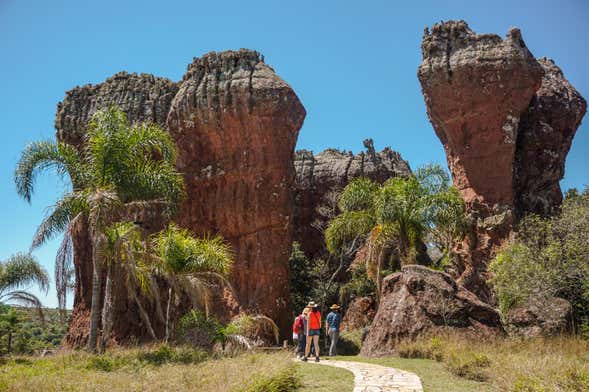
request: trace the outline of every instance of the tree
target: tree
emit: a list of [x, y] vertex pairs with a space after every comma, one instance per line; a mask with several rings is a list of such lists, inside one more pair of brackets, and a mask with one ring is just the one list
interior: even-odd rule
[[412, 175], [407, 178], [392, 178], [380, 185], [366, 178], [357, 178], [345, 187], [339, 199], [339, 207], [342, 212], [331, 222], [325, 234], [326, 243], [329, 251], [333, 254], [341, 253], [360, 240], [366, 241], [366, 252], [367, 272], [377, 285], [377, 292], [380, 293], [381, 271], [387, 257], [393, 251], [397, 252], [400, 265], [415, 263], [417, 254], [416, 246], [422, 243], [430, 233], [437, 240], [437, 244], [450, 250], [453, 242], [464, 235], [464, 204], [457, 191], [449, 185], [449, 177], [441, 167], [436, 165], [429, 165], [419, 169]]
[[49, 287], [49, 278], [46, 271], [32, 255], [23, 253], [19, 253], [10, 257], [6, 260], [0, 263], [0, 303], [9, 302], [14, 302], [36, 308], [41, 316], [43, 315], [41, 301], [34, 295], [22, 289], [31, 285], [37, 285], [42, 291], [47, 292]]
[[153, 251], [156, 256], [157, 272], [167, 280], [170, 286], [168, 292], [165, 321], [166, 333], [165, 340], [169, 340], [170, 330], [170, 315], [172, 299], [183, 293], [189, 296], [194, 309], [203, 308], [208, 318], [211, 282], [216, 280], [232, 290], [226, 278], [230, 273], [233, 262], [233, 255], [229, 245], [219, 236], [197, 238], [190, 231], [178, 227], [172, 224], [165, 230], [157, 234], [153, 240]]
[[104, 261], [103, 255], [107, 240], [105, 234], [107, 228], [118, 222], [125, 221], [126, 214], [133, 208], [149, 208], [164, 203], [166, 215], [171, 215], [176, 209], [184, 195], [183, 178], [175, 169], [176, 149], [170, 135], [156, 125], [146, 124], [130, 126], [124, 113], [113, 107], [94, 115], [89, 123], [83, 146], [79, 152], [72, 146], [60, 142], [44, 141], [31, 143], [24, 150], [15, 172], [15, 181], [18, 194], [29, 202], [33, 193], [35, 180], [39, 172], [54, 168], [60, 176], [69, 176], [73, 189], [58, 200], [39, 227], [33, 239], [32, 248], [38, 247], [57, 234], [66, 231], [80, 219], [87, 221], [92, 245], [92, 257], [93, 271], [88, 350], [96, 351], [101, 311], [101, 292]]

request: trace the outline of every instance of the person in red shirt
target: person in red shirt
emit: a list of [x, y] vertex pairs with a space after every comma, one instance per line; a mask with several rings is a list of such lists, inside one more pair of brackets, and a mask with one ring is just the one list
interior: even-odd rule
[[307, 326], [305, 355], [302, 359], [303, 361], [307, 361], [311, 348], [311, 342], [313, 342], [315, 350], [315, 361], [318, 362], [320, 361], [319, 354], [320, 356], [319, 345], [319, 338], [321, 331], [321, 314], [319, 310], [318, 305], [311, 301], [307, 306], [311, 310], [307, 317]]

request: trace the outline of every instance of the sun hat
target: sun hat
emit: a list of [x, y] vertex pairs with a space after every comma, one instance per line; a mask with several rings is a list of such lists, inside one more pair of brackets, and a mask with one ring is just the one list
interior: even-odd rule
[[340, 309], [340, 306], [336, 304], [334, 304], [329, 308], [332, 310], [336, 310]]
[[314, 301], [310, 301], [307, 306], [309, 308], [313, 308], [318, 306]]

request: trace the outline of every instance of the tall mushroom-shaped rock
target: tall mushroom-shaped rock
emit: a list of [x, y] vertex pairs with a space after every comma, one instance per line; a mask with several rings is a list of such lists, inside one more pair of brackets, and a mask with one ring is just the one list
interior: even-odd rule
[[489, 299], [490, 294], [484, 282], [486, 263], [512, 229], [516, 195], [514, 191], [514, 166], [519, 124], [522, 115], [527, 109], [534, 94], [540, 86], [543, 70], [527, 48], [518, 29], [511, 29], [504, 40], [496, 35], [488, 34], [476, 35], [464, 21], [451, 21], [434, 25], [430, 33], [426, 28], [422, 43], [423, 60], [418, 69], [418, 74], [430, 119], [439, 138], [444, 146], [454, 183], [463, 195], [474, 226], [473, 234], [467, 244], [465, 269], [459, 281], [484, 299]]
[[200, 234], [211, 232], [221, 233], [233, 246], [235, 257], [232, 279], [240, 304], [248, 310], [262, 313], [275, 320], [285, 335], [289, 327], [289, 257], [292, 235], [293, 199], [291, 191], [294, 179], [293, 155], [298, 133], [306, 115], [305, 110], [292, 88], [267, 65], [259, 53], [244, 49], [237, 51], [213, 52], [194, 60], [189, 66], [171, 106], [166, 125], [180, 148], [177, 167], [185, 176], [188, 198], [177, 218], [180, 224]]

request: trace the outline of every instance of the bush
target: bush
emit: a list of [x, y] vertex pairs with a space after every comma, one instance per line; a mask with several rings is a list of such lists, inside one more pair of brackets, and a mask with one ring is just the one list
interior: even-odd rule
[[115, 371], [125, 367], [136, 368], [140, 368], [147, 365], [158, 366], [169, 363], [180, 363], [184, 364], [199, 363], [205, 361], [208, 357], [205, 352], [187, 347], [171, 347], [167, 345], [162, 345], [154, 349], [108, 354], [93, 356], [89, 357], [86, 361], [85, 368], [89, 370], [95, 370], [107, 372]]
[[567, 299], [572, 305], [575, 324], [582, 330], [584, 325], [589, 325], [589, 291], [588, 287], [589, 277], [589, 187], [581, 194], [572, 194], [564, 200], [560, 214], [552, 218], [543, 218], [533, 215], [525, 217], [519, 224], [517, 238], [502, 251], [490, 265], [490, 269], [494, 276], [492, 283], [497, 293], [501, 311], [505, 314], [512, 308], [532, 302], [541, 303], [552, 296]]
[[253, 381], [248, 384], [241, 392], [293, 392], [297, 390], [301, 384], [296, 372], [294, 366], [290, 366], [274, 375], [269, 376], [265, 375], [259, 375], [254, 377]]

